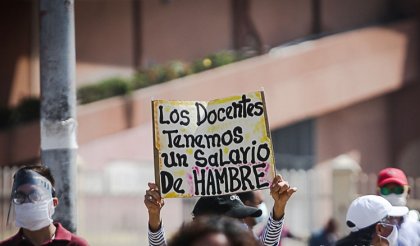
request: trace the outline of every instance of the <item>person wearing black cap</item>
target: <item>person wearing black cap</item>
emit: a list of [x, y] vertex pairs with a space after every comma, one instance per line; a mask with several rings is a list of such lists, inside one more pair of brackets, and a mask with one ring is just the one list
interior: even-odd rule
[[50, 171], [46, 166], [29, 166], [21, 168], [15, 173], [11, 197], [11, 204], [13, 204], [15, 212], [15, 220], [16, 226], [20, 228], [19, 232], [10, 238], [0, 242], [0, 246], [15, 245], [75, 245], [84, 246], [89, 244], [85, 240], [73, 234], [67, 230], [59, 223], [53, 223], [52, 217], [55, 208], [58, 204], [58, 199], [56, 196], [54, 188], [54, 179]]
[[[262, 191], [260, 190], [252, 190], [254, 191], [250, 191], [238, 193], [238, 195], [240, 199], [245, 205], [257, 208], [261, 210], [262, 211], [262, 215], [258, 217], [248, 217], [244, 219], [244, 221], [248, 226], [250, 228], [254, 228], [258, 224], [260, 224], [264, 222], [268, 219], [269, 213], [269, 212], [266, 205], [264, 201], [264, 196]], [[260, 233], [256, 232], [254, 232], [258, 235]]]
[[[222, 195], [224, 196], [202, 197], [197, 201], [192, 213], [194, 217], [206, 215], [220, 215], [227, 216], [241, 220], [247, 217], [259, 217], [263, 212], [257, 208], [244, 205], [237, 195]], [[284, 218], [284, 213], [287, 202], [292, 195], [297, 189], [289, 186], [288, 182], [283, 180], [281, 176], [277, 175], [274, 179], [270, 187], [270, 193], [274, 201], [274, 205], [264, 231], [259, 239], [262, 245], [277, 245], [279, 240]], [[166, 241], [160, 215], [160, 211], [164, 205], [164, 201], [161, 197], [157, 185], [153, 183], [148, 183], [149, 188], [146, 192], [144, 200], [146, 206], [148, 210], [149, 218], [149, 245], [153, 246], [158, 245], [166, 245]]]
[[206, 215], [223, 215], [234, 218], [243, 219], [247, 217], [257, 217], [261, 216], [262, 212], [260, 209], [253, 207], [244, 205], [237, 195], [221, 195], [223, 196], [202, 197], [198, 200], [192, 212], [193, 216], [196, 217]]

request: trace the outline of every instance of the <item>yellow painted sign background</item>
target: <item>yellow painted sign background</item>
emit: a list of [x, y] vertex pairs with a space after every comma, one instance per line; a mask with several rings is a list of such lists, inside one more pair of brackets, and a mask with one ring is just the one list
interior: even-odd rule
[[201, 101], [176, 101], [158, 100], [152, 101], [155, 166], [155, 174], [156, 182], [159, 186], [163, 197], [167, 198], [173, 197], [212, 196], [268, 188], [272, 179], [275, 175], [274, 156], [267, 119], [263, 92], [259, 91], [205, 102]]

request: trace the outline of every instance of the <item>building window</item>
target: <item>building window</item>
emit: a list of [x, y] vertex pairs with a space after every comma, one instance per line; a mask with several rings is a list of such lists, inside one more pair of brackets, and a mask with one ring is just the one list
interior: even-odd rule
[[276, 169], [309, 169], [313, 167], [315, 159], [314, 140], [315, 119], [311, 119], [303, 121], [277, 129], [271, 131], [276, 164]]

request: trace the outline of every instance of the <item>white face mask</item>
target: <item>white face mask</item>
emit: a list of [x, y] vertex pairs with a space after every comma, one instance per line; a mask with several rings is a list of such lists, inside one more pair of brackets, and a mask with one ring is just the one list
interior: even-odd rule
[[240, 223], [240, 226], [242, 229], [249, 230], [249, 226], [245, 223]]
[[389, 245], [390, 246], [397, 246], [398, 244], [398, 230], [396, 225], [393, 225], [393, 229], [391, 233], [386, 237], [382, 236], [378, 234], [379, 237], [388, 241]]
[[15, 204], [16, 227], [19, 227], [27, 229], [31, 231], [35, 231], [45, 227], [49, 225], [53, 222], [52, 217], [54, 213], [53, 199], [49, 199], [51, 200], [47, 200], [35, 203], [31, 203]]
[[266, 205], [263, 201], [262, 203], [258, 205], [258, 209], [262, 210], [262, 215], [258, 217], [255, 218], [255, 220], [257, 224], [263, 222], [267, 220], [269, 216], [268, 210]]
[[406, 206], [407, 202], [406, 194], [405, 193], [401, 194], [397, 194], [392, 193], [388, 195], [380, 195], [391, 203], [391, 205], [396, 206]]

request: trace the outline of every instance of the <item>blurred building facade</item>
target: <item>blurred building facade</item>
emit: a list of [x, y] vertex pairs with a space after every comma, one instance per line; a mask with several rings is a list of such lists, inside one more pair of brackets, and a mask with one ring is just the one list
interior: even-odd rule
[[[411, 176], [420, 176], [420, 142], [419, 21], [419, 2], [414, 0], [341, 0], [130, 0], [75, 0], [77, 75], [77, 86], [88, 84], [113, 76], [129, 76], [139, 69], [173, 60], [191, 61], [221, 50], [249, 49], [262, 55], [239, 62], [140, 90], [126, 97], [111, 98], [77, 107], [80, 166], [92, 178], [81, 180], [88, 183], [86, 192], [97, 198], [91, 200], [98, 206], [105, 201], [98, 194], [122, 189], [118, 206], [126, 210], [123, 204], [131, 203], [143, 211], [142, 198], [125, 196], [143, 192], [148, 181], [153, 179], [153, 164], [150, 99], [205, 100], [234, 95], [264, 88], [278, 169], [311, 169], [343, 153], [352, 153], [358, 156], [361, 167], [366, 172], [376, 172], [387, 165], [403, 168]], [[0, 2], [0, 80], [0, 107], [15, 106], [25, 96], [39, 96], [39, 40], [38, 1], [24, 0]], [[10, 129], [0, 130], [0, 166], [31, 164], [39, 159], [39, 123], [34, 122]], [[120, 217], [120, 226], [124, 229], [128, 219], [142, 217], [141, 221], [130, 222], [134, 232], [141, 224], [146, 230], [145, 211], [135, 216], [126, 215], [126, 220]], [[175, 211], [182, 211], [181, 201], [167, 204], [168, 217]], [[82, 214], [88, 216], [88, 207], [88, 202], [80, 209]], [[179, 217], [168, 229], [176, 228], [183, 219]], [[118, 180], [119, 175], [133, 175], [132, 179]], [[151, 176], [135, 176], [133, 169]], [[123, 189], [124, 185], [139, 188], [129, 191]]]

